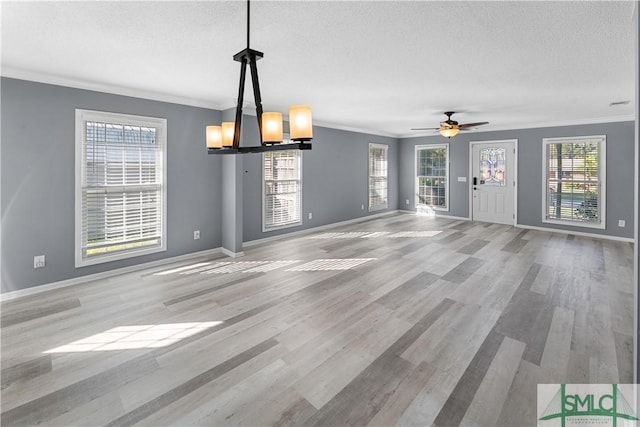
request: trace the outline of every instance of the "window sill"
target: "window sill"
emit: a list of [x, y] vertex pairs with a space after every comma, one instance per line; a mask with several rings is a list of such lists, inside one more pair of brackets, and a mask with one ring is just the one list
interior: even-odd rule
[[580, 228], [599, 229], [603, 230], [607, 228], [603, 220], [599, 223], [593, 223], [573, 221], [543, 219], [542, 222], [546, 224], [551, 224], [568, 226]]
[[287, 224], [277, 226], [269, 227], [263, 227], [262, 230], [263, 233], [275, 231], [294, 227], [300, 226], [302, 225], [302, 221], [298, 221], [298, 222]]
[[151, 254], [166, 251], [166, 246], [162, 246], [144, 249], [142, 250], [135, 250], [111, 254], [91, 257], [89, 258], [83, 258], [81, 254], [76, 254], [75, 268], [78, 268], [101, 264], [109, 262], [127, 259]]
[[384, 205], [386, 206], [381, 206], [369, 207], [368, 210], [369, 213], [373, 212], [382, 211], [388, 209], [389, 209], [388, 205]]
[[448, 212], [449, 212], [449, 208], [447, 207], [436, 206], [425, 204], [417, 204], [416, 207], [417, 211], [418, 210], [421, 208], [428, 208], [435, 211]]

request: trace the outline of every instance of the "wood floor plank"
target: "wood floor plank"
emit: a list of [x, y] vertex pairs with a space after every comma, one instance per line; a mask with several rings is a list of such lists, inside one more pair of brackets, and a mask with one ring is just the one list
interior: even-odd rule
[[467, 408], [461, 421], [461, 425], [473, 425], [492, 426], [497, 425], [497, 421], [520, 363], [525, 347], [524, 343], [505, 337], [496, 353], [475, 394], [473, 400]]
[[436, 369], [425, 363], [422, 363], [400, 381], [380, 407], [379, 411], [370, 419], [367, 425], [372, 426], [378, 426], [382, 427], [387, 426], [398, 425], [398, 421], [434, 373]]
[[425, 362], [445, 371], [456, 370], [464, 371], [492, 329], [500, 314], [499, 312], [477, 306], [455, 303], [451, 310], [441, 317], [435, 325], [423, 334], [403, 353], [402, 357], [416, 365]]
[[393, 316], [389, 312], [378, 325], [371, 325], [366, 331], [366, 335], [362, 334], [346, 345], [338, 352], [333, 355], [294, 384], [294, 388], [315, 407], [319, 409], [329, 402], [346, 386], [373, 362], [392, 343], [409, 329], [411, 325]]
[[502, 335], [496, 333], [492, 330], [487, 336], [469, 364], [439, 411], [433, 423], [442, 426], [459, 424], [477, 392], [477, 391], [504, 339]]
[[375, 360], [309, 419], [304, 424], [310, 426], [343, 425], [367, 425], [398, 387], [413, 371], [413, 365], [400, 357], [387, 352]]
[[[404, 425], [408, 426], [491, 425], [505, 426], [536, 425], [536, 384], [547, 383], [631, 382], [633, 367], [633, 244], [447, 218], [396, 213], [303, 235], [282, 238], [244, 248], [245, 257], [233, 260], [218, 253], [1, 302], [2, 324], [0, 419], [3, 425], [226, 425]], [[127, 347], [141, 338], [124, 334], [105, 343], [111, 350], [63, 352], [59, 347], [109, 334], [121, 327], [178, 328], [184, 325], [207, 324], [190, 335], [182, 330], [165, 343], [155, 338]]]
[[254, 404], [244, 410], [239, 425], [252, 426], [298, 426], [302, 425], [312, 416], [318, 411], [292, 387], [286, 387], [283, 391], [271, 393], [271, 392], [264, 393], [256, 400]]
[[36, 424], [45, 417], [54, 418], [63, 414], [70, 408], [84, 404], [102, 395], [112, 391], [132, 380], [143, 376], [157, 369], [157, 364], [153, 358], [147, 357], [141, 357], [112, 369], [101, 372], [92, 377], [56, 391], [9, 410], [2, 412], [2, 423], [6, 425], [19, 426], [30, 426]]
[[[252, 358], [237, 366], [230, 369], [212, 381], [204, 384], [170, 403], [166, 404], [135, 424], [150, 426], [162, 425], [175, 426], [185, 422], [190, 418], [195, 420], [212, 409], [211, 401], [228, 390], [277, 361], [287, 350], [279, 345], [275, 345], [257, 354]], [[179, 384], [172, 384], [158, 391], [150, 398], [144, 399], [144, 402], [137, 404], [136, 408], [154, 399], [158, 397], [168, 389], [175, 389]], [[211, 370], [217, 363], [203, 364], [197, 373], [192, 374], [191, 378]], [[126, 395], [121, 399], [126, 401]], [[135, 408], [128, 408], [129, 412]]]
[[567, 372], [574, 319], [574, 312], [563, 307], [557, 306], [555, 308], [549, 331], [541, 360], [540, 366], [560, 378], [566, 378]]
[[35, 307], [28, 309], [17, 310], [3, 309], [0, 320], [0, 324], [3, 328], [20, 323], [27, 322], [31, 320], [46, 317], [58, 313], [77, 308], [81, 306], [79, 298], [72, 298], [70, 299], [43, 306]]
[[289, 369], [282, 360], [278, 359], [258, 372], [229, 388], [201, 407], [201, 411], [195, 411], [186, 419], [177, 420], [179, 425], [209, 426], [232, 425], [246, 425], [244, 420], [247, 412], [255, 406], [265, 394], [273, 394], [275, 390], [279, 390], [290, 387], [297, 377], [296, 373]]
[[3, 367], [0, 375], [1, 379], [2, 389], [6, 388], [13, 383], [19, 381], [25, 381], [52, 371], [52, 358], [50, 354], [48, 354], [40, 357], [8, 367]]
[[546, 372], [545, 370], [534, 364], [522, 359], [508, 393], [497, 420], [496, 425], [501, 426], [532, 426], [537, 425], [536, 403], [537, 401], [537, 384], [556, 384], [559, 378]]
[[546, 295], [552, 283], [553, 279], [553, 270], [549, 267], [545, 265], [539, 264], [535, 264], [540, 266], [538, 273], [535, 278], [530, 288], [530, 291], [538, 293], [542, 295]]
[[234, 357], [204, 372], [175, 388], [121, 416], [110, 422], [107, 426], [117, 426], [132, 425], [137, 422], [156, 412], [160, 409], [212, 381], [223, 374], [253, 358], [257, 354], [263, 352], [276, 345], [277, 341], [269, 339]]
[[395, 425], [402, 426], [429, 426], [433, 425], [436, 417], [439, 413], [462, 376], [462, 372], [447, 372], [433, 367], [433, 373], [423, 385], [423, 387], [415, 396]]

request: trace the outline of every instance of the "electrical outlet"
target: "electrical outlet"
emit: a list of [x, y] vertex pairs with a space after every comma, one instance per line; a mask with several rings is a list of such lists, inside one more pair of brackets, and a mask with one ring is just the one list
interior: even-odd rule
[[45, 267], [45, 255], [41, 255], [39, 256], [34, 256], [34, 269], [38, 268], [42, 268]]
[[193, 239], [196, 240], [200, 239], [200, 230], [195, 230], [193, 233]]
[[625, 227], [626, 225], [626, 221], [624, 220], [619, 220], [618, 223], [618, 227]]
[[365, 209], [365, 205], [363, 203], [361, 206], [361, 210], [364, 210]]
[[409, 199], [406, 199], [405, 202], [406, 205], [409, 205], [410, 203]]
[[308, 214], [308, 219], [310, 219], [311, 220], [313, 216], [313, 215], [310, 211]]

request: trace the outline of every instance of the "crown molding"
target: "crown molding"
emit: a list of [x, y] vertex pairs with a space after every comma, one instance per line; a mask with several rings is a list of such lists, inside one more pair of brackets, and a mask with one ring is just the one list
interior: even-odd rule
[[[195, 99], [163, 93], [82, 80], [10, 67], [3, 66], [0, 70], [0, 75], [4, 77], [93, 91], [111, 94], [190, 106], [217, 110], [221, 111], [236, 107], [228, 102], [216, 103], [200, 99]], [[470, 134], [499, 131], [569, 126], [630, 121], [635, 121], [635, 115], [626, 115], [572, 120], [514, 124], [506, 126], [493, 125], [465, 133]], [[438, 136], [437, 132], [429, 132], [395, 133], [323, 121], [314, 120], [314, 126], [363, 134], [400, 139], [418, 138], [432, 136]], [[245, 104], [244, 114], [256, 116], [255, 108]]]
[[23, 80], [60, 86], [105, 93], [144, 99], [190, 106], [218, 110], [223, 109], [220, 104], [200, 99], [196, 99], [184, 97], [163, 93], [113, 85], [53, 75], [49, 74], [3, 66], [0, 72], [0, 76], [14, 79]]
[[317, 126], [357, 133], [377, 136], [395, 138], [397, 139], [401, 137], [397, 134], [370, 129], [348, 126], [329, 122], [321, 121], [314, 120], [314, 126], [317, 125]]

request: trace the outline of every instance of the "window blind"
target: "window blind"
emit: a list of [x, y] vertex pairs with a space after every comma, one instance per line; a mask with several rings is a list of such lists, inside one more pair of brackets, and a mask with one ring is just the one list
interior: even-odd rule
[[282, 151], [266, 152], [263, 156], [263, 182], [264, 186], [263, 209], [263, 229], [271, 229], [286, 226], [301, 224], [301, 152], [297, 150]]
[[80, 235], [80, 252], [83, 260], [95, 259], [128, 253], [137, 255], [140, 250], [164, 248], [164, 236], [163, 145], [159, 139], [165, 131], [160, 127], [106, 121], [82, 119], [82, 153], [80, 201]]
[[416, 170], [417, 204], [447, 209], [448, 196], [447, 192], [448, 184], [448, 145], [436, 145], [427, 147], [423, 146], [416, 147]]
[[388, 208], [388, 145], [369, 143], [369, 211], [371, 211]]
[[601, 224], [604, 211], [604, 153], [605, 141], [604, 137], [588, 137], [584, 138], [556, 138], [544, 140], [544, 175], [545, 179], [544, 216], [544, 221], [557, 221], [590, 224]]

